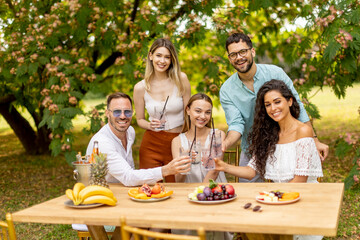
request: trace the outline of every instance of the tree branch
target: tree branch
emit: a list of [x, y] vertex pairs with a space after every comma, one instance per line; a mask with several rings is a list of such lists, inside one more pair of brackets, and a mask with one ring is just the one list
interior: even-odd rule
[[185, 3], [183, 6], [182, 4], [182, 6], [175, 15], [171, 17], [169, 21], [168, 21], [169, 23], [172, 22], [176, 21], [179, 17], [183, 16], [186, 12], [186, 10], [185, 10], [187, 6]]
[[[123, 53], [121, 52], [113, 52], [96, 70], [95, 68], [95, 73], [97, 74], [101, 74], [105, 72], [107, 68], [109, 68], [115, 62], [116, 58], [123, 56]], [[181, 6], [181, 7], [176, 14], [173, 15], [167, 23], [174, 22], [179, 18], [181, 17], [187, 12], [186, 9], [188, 6], [185, 4]], [[134, 21], [136, 17], [137, 9], [140, 3], [140, 0], [135, 0], [135, 1], [132, 14], [131, 15], [131, 20]], [[157, 34], [155, 33], [154, 33], [148, 37], [151, 39], [155, 38]], [[129, 36], [130, 31], [130, 27], [128, 27], [127, 32]]]
[[18, 17], [16, 15], [16, 11], [12, 3], [11, 4], [11, 0], [5, 0], [5, 1], [8, 5], [11, 10], [13, 11], [14, 17]]
[[[172, 16], [168, 22], [168, 24], [172, 22], [174, 22], [179, 18], [183, 16], [186, 12], [187, 4], [182, 5], [181, 7], [176, 14]], [[150, 35], [150, 38], [155, 38], [157, 34], [155, 33], [154, 33]]]
[[97, 49], [95, 50], [94, 50], [92, 55], [93, 61], [93, 67], [95, 68], [97, 60], [99, 55], [99, 51]]
[[11, 103], [11, 102], [16, 100], [16, 99], [15, 95], [11, 94], [9, 95], [1, 96], [0, 99], [0, 104]]
[[111, 75], [107, 76], [100, 81], [98, 82], [101, 83], [102, 83], [106, 81], [106, 80], [114, 77], [114, 75]]
[[[131, 16], [131, 22], [134, 22], [136, 17], [137, 9], [140, 3], [140, 0], [135, 0]], [[130, 26], [128, 26], [127, 30], [127, 34], [129, 37], [130, 33]]]
[[101, 74], [115, 62], [116, 58], [120, 57], [124, 54], [121, 52], [113, 52], [107, 59], [103, 61], [101, 65], [96, 69], [95, 68], [95, 73], [97, 74]]

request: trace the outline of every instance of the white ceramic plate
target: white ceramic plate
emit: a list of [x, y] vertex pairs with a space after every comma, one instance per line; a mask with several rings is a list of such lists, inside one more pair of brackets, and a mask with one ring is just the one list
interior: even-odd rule
[[139, 199], [132, 197], [130, 197], [131, 200], [139, 202], [156, 202], [165, 200], [171, 197], [172, 196], [168, 196], [161, 198], [157, 198], [143, 199]]
[[103, 205], [105, 204], [100, 203], [90, 204], [86, 204], [74, 205], [73, 201], [69, 199], [70, 200], [68, 200], [64, 202], [65, 206], [73, 208], [81, 208], [79, 209], [93, 208], [98, 207]]
[[256, 201], [257, 201], [264, 204], [275, 205], [281, 205], [288, 204], [296, 202], [300, 200], [300, 195], [298, 198], [288, 201], [284, 201], [270, 202], [259, 199], [259, 197], [256, 197]]
[[222, 200], [204, 201], [194, 200], [188, 198], [189, 201], [192, 202], [202, 204], [209, 204], [207, 205], [215, 204], [219, 204], [235, 200], [237, 197], [236, 193], [233, 198], [226, 199]]

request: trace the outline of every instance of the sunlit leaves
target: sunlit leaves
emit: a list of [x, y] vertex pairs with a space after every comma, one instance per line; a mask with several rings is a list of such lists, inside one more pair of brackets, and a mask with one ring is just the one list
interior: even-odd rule
[[331, 62], [337, 54], [340, 49], [341, 49], [341, 45], [333, 40], [330, 40], [328, 45], [324, 52], [324, 58], [326, 62]]
[[[263, 0], [245, 1], [240, 0], [226, 1], [211, 0], [195, 1], [137, 1], [73, 0], [71, 1], [18, 1], [14, 13], [9, 9], [5, 12], [0, 12], [1, 18], [6, 24], [2, 29], [7, 48], [0, 51], [0, 78], [5, 80], [0, 91], [2, 95], [26, 92], [26, 96], [16, 100], [21, 106], [30, 103], [40, 113], [39, 107], [44, 108], [43, 123], [49, 127], [60, 136], [60, 150], [70, 154], [72, 142], [65, 142], [65, 130], [71, 137], [71, 125], [68, 120], [81, 113], [81, 99], [90, 91], [105, 95], [113, 91], [123, 91], [131, 94], [134, 84], [143, 78], [146, 57], [150, 45], [156, 38], [163, 37], [171, 38], [178, 50], [182, 69], [188, 76], [195, 91], [204, 91], [211, 94], [216, 99], [220, 86], [234, 71], [226, 56], [225, 42], [230, 33], [237, 32], [244, 32], [251, 35], [257, 55], [256, 61], [271, 63], [284, 67], [293, 80], [300, 94], [305, 97], [312, 86], [330, 85], [337, 96], [344, 96], [346, 88], [358, 79], [358, 58], [360, 49], [359, 6], [349, 1], [336, 1], [336, 4], [320, 1], [284, 1]], [[89, 127], [92, 132], [101, 126], [101, 121], [88, 120], [95, 128]], [[288, 26], [303, 19], [307, 28]], [[318, 116], [316, 109], [309, 104], [308, 113], [314, 117]], [[58, 115], [67, 120], [57, 121]], [[80, 112], [73, 112], [68, 109], [76, 109]], [[52, 146], [56, 153], [59, 148]]]

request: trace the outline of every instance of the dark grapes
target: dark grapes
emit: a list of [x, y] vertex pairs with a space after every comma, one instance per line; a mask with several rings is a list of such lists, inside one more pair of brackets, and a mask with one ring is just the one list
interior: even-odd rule
[[200, 201], [205, 201], [206, 199], [206, 197], [204, 193], [198, 193], [197, 195], [197, 199]]
[[207, 198], [208, 197], [211, 196], [212, 193], [210, 188], [209, 187], [205, 187], [203, 191], [203, 192]]

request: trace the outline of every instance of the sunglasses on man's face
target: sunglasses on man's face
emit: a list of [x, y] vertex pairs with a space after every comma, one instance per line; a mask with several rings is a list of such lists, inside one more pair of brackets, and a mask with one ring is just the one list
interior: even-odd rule
[[132, 117], [133, 111], [131, 110], [113, 110], [107, 109], [111, 112], [112, 112], [114, 117], [120, 117], [122, 115], [122, 111], [124, 113], [125, 117], [130, 118]]

